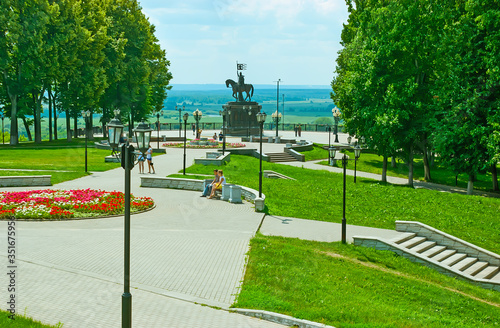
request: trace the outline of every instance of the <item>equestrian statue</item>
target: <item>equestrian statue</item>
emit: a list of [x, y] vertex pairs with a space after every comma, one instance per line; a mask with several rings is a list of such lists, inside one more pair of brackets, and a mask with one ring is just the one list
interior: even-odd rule
[[[233, 94], [232, 96], [238, 101], [241, 102], [247, 101], [251, 101], [251, 97], [253, 96], [254, 89], [252, 84], [245, 84], [244, 81], [244, 77], [241, 72], [240, 72], [238, 76], [238, 83], [231, 79], [226, 80], [226, 87], [232, 86]], [[243, 98], [243, 92], [247, 93], [245, 98]]]

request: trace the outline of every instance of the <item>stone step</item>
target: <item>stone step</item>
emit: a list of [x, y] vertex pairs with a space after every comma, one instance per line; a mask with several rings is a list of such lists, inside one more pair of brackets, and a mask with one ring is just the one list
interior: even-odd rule
[[464, 273], [472, 276], [476, 276], [478, 273], [482, 271], [489, 266], [489, 263], [487, 262], [482, 261], [478, 261], [471, 265], [470, 267], [463, 271]]
[[402, 233], [398, 236], [390, 240], [389, 241], [396, 244], [400, 244], [416, 236], [416, 233], [408, 232], [404, 233]]
[[490, 279], [494, 276], [500, 271], [500, 267], [491, 265], [492, 266], [489, 266], [483, 270], [481, 272], [477, 273], [475, 277], [478, 279]]
[[440, 262], [444, 266], [453, 266], [457, 263], [461, 261], [467, 257], [467, 254], [460, 253], [456, 253], [451, 256]]
[[439, 262], [443, 261], [451, 256], [452, 256], [458, 252], [456, 250], [448, 249], [447, 249], [442, 252], [434, 256], [432, 259]]
[[493, 282], [500, 283], [500, 273], [497, 273], [496, 275], [489, 279]]
[[410, 249], [413, 251], [417, 253], [422, 253], [431, 248], [434, 247], [437, 243], [433, 241], [425, 241]]
[[459, 270], [460, 271], [464, 271], [477, 262], [478, 262], [478, 259], [474, 257], [466, 257], [466, 258], [462, 260], [451, 266], [449, 266], [453, 269]]
[[446, 246], [438, 245], [435, 246], [429, 249], [422, 253], [422, 255], [426, 257], [431, 258], [447, 249], [446, 248]]
[[422, 243], [428, 239], [425, 237], [421, 237], [417, 236], [404, 242], [400, 244], [400, 247], [407, 248], [411, 248], [416, 246]]

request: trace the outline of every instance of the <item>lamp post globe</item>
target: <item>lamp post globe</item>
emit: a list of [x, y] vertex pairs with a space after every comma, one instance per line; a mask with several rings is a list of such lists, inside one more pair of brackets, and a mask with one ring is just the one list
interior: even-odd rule
[[148, 150], [151, 138], [151, 133], [154, 129], [151, 129], [149, 125], [142, 120], [133, 131], [135, 135], [137, 143], [137, 146], [140, 152], [144, 155], [146, 152]]
[[201, 137], [199, 134], [199, 121], [201, 120], [202, 116], [202, 112], [198, 109], [197, 109], [193, 112], [193, 116], [195, 120], [196, 124], [196, 135], [197, 139]]
[[357, 166], [356, 168], [357, 162], [361, 154], [361, 148], [358, 143], [354, 148], [355, 160], [354, 180], [355, 184], [356, 182], [356, 174]]
[[338, 124], [340, 117], [341, 113], [339, 109], [335, 106], [332, 110], [332, 114], [334, 119], [335, 125], [335, 141], [333, 142], [337, 143], [339, 142], [338, 137]]
[[118, 117], [119, 113], [119, 110], [115, 110], [115, 117], [107, 124], [108, 130], [108, 141], [112, 149], [112, 150], [116, 151], [118, 146], [120, 143], [120, 139], [123, 132], [124, 127]]
[[276, 125], [276, 137], [278, 137], [278, 124], [281, 119], [282, 115], [277, 109], [271, 116]]
[[334, 161], [336, 153], [336, 148], [334, 147], [329, 147], [330, 162], [329, 165], [333, 166]]

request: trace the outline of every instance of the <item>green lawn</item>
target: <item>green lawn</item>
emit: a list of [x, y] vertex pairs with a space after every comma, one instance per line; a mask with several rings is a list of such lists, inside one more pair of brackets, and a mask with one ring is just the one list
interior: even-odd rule
[[[357, 162], [357, 170], [370, 173], [378, 174], [382, 174], [383, 158], [380, 156], [369, 151], [363, 151], [360, 158]], [[456, 173], [439, 163], [439, 158], [436, 158], [434, 164], [431, 168], [431, 182], [444, 185], [455, 186], [455, 182]], [[474, 188], [479, 190], [490, 191], [492, 188], [492, 177], [490, 172], [478, 173], [477, 180], [474, 184]], [[408, 166], [400, 160], [397, 161], [395, 169], [392, 167], [389, 159], [387, 174], [389, 176], [404, 178], [408, 178]], [[314, 150], [301, 152], [306, 156], [306, 161], [324, 159], [328, 159], [328, 151], [321, 148], [322, 145], [315, 145]], [[414, 163], [414, 179], [424, 181], [424, 170], [423, 159], [417, 154]], [[457, 179], [458, 187], [467, 188], [468, 178], [467, 174], [459, 174]], [[348, 169], [354, 169], [354, 164], [351, 160], [348, 165]], [[354, 158], [354, 152], [346, 151], [350, 158]], [[328, 165], [328, 161], [323, 161], [318, 164]], [[337, 161], [336, 167], [341, 167], [341, 161]], [[498, 167], [500, 173], [500, 164]]]
[[391, 327], [498, 327], [500, 323], [500, 293], [483, 289], [466, 282], [443, 275], [434, 270], [411, 262], [388, 251], [378, 251], [371, 249], [338, 243], [323, 243], [276, 237], [266, 237], [258, 234], [252, 241], [248, 263], [242, 288], [234, 307], [266, 310], [285, 314], [342, 328], [367, 327], [387, 328]]
[[[71, 143], [61, 140], [54, 142], [44, 142], [40, 145], [36, 146], [32, 143], [23, 143], [15, 147], [7, 146], [7, 145], [0, 147], [0, 158], [1, 168], [6, 170], [0, 170], [0, 176], [51, 175], [51, 180], [53, 184], [78, 178], [87, 175], [85, 172], [85, 152], [84, 141], [78, 139]], [[104, 171], [119, 167], [120, 163], [104, 163], [104, 157], [110, 155], [110, 150], [94, 149], [93, 144], [89, 143], [87, 150], [87, 161], [88, 171]], [[23, 170], [37, 170], [35, 171], [21, 171]]]
[[[350, 176], [347, 180], [346, 197], [346, 216], [348, 224], [390, 229], [394, 229], [396, 220], [419, 221], [496, 253], [500, 253], [500, 234], [498, 228], [500, 217], [500, 199], [445, 193], [423, 189], [413, 189], [408, 187], [386, 184], [369, 179], [359, 178], [355, 185]], [[263, 170], [272, 170], [296, 179], [298, 181], [277, 179], [263, 179], [263, 192], [266, 196], [267, 213], [275, 215], [333, 222], [341, 222], [342, 214], [342, 175], [322, 170], [312, 170], [280, 164], [263, 162]], [[256, 158], [238, 155], [232, 155], [229, 163], [222, 167], [229, 182], [246, 186], [258, 190], [258, 182], [259, 162]], [[212, 174], [214, 166], [193, 165], [185, 169], [187, 173]]]
[[5, 328], [59, 328], [64, 326], [60, 323], [55, 326], [43, 324], [41, 322], [16, 314], [14, 320], [9, 319], [10, 312], [7, 312], [3, 310], [0, 310], [0, 327]]

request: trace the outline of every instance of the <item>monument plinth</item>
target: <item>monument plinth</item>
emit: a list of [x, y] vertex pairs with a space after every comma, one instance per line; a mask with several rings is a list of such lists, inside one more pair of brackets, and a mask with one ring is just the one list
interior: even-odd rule
[[238, 82], [236, 82], [230, 79], [226, 80], [226, 87], [231, 87], [235, 101], [229, 102], [222, 106], [225, 114], [225, 121], [226, 125], [225, 130], [225, 135], [241, 136], [259, 135], [260, 131], [256, 115], [263, 107], [256, 102], [251, 101], [251, 97], [253, 96], [254, 89], [252, 84], [245, 84], [243, 74], [238, 71], [243, 69], [247, 66], [243, 64], [237, 64], [237, 69]]

